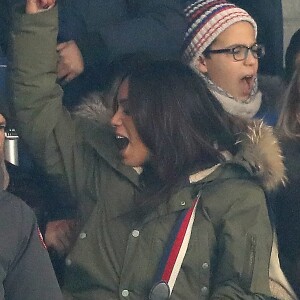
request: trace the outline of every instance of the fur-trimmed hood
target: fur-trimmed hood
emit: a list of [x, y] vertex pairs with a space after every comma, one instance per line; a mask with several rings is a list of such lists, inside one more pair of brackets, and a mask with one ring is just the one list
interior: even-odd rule
[[99, 122], [102, 124], [110, 122], [109, 121], [111, 116], [111, 112], [108, 110], [106, 105], [105, 104], [105, 98], [101, 92], [92, 92], [94, 93], [90, 93], [87, 97], [83, 98], [81, 104], [73, 108], [72, 112], [71, 110], [72, 115], [78, 116], [80, 117], [89, 119], [94, 121]]
[[[271, 126], [267, 126], [260, 120], [253, 119], [248, 121], [247, 131], [238, 135], [237, 139], [237, 143], [240, 144], [240, 149], [236, 155], [232, 157], [230, 154], [228, 157], [228, 162], [237, 163], [244, 166], [266, 191], [272, 191], [284, 183], [286, 179], [285, 170], [281, 148]], [[87, 98], [85, 98], [81, 105], [78, 106], [72, 113], [83, 118], [87, 118], [96, 122], [105, 123], [109, 122], [111, 116], [111, 112], [106, 107], [103, 103], [105, 103], [105, 99], [101, 93], [93, 93]]]
[[284, 183], [286, 179], [285, 170], [282, 153], [279, 143], [273, 131], [273, 128], [264, 124], [261, 120], [250, 120], [246, 132], [239, 135], [237, 142], [240, 144], [240, 149], [236, 155], [232, 159], [232, 161], [240, 163], [246, 166], [249, 171], [256, 177], [265, 190], [270, 191], [275, 189]]

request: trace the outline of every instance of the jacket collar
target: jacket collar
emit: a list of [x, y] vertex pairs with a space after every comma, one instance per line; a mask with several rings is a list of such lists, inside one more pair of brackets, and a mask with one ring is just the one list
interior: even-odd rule
[[[226, 155], [226, 161], [222, 163], [205, 170], [202, 170], [190, 176], [190, 182], [193, 186], [193, 189], [188, 188], [184, 189], [174, 196], [168, 207], [171, 210], [179, 210], [185, 208], [189, 208], [192, 204], [193, 199], [202, 187], [200, 187], [212, 181], [239, 178], [250, 178], [255, 181], [267, 192], [269, 192], [276, 189], [286, 181], [285, 168], [283, 160], [282, 152], [277, 139], [274, 134], [272, 127], [266, 125], [260, 120], [250, 120], [246, 131], [238, 135], [237, 143], [239, 144], [239, 150], [235, 156], [230, 155]], [[182, 199], [187, 199], [185, 205], [182, 205]]]

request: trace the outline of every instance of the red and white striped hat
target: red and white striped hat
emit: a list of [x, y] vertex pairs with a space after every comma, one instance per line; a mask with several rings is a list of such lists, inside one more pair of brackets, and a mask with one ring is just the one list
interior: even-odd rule
[[257, 34], [257, 25], [253, 18], [244, 10], [231, 3], [230, 3], [225, 0], [198, 0], [187, 6], [184, 11], [188, 21], [188, 28], [185, 37], [183, 47], [183, 61], [189, 64], [199, 57], [210, 44], [225, 30], [234, 23], [241, 21], [248, 21], [254, 28], [256, 36]]

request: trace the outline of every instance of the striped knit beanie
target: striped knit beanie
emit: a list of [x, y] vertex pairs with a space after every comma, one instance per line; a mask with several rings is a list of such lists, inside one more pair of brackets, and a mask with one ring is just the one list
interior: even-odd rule
[[257, 25], [253, 18], [244, 10], [231, 3], [230, 3], [225, 0], [197, 0], [187, 6], [184, 10], [184, 12], [188, 21], [188, 28], [185, 37], [183, 47], [183, 59], [185, 63], [190, 64], [194, 62], [214, 40], [224, 31], [233, 24], [240, 21], [248, 21], [254, 28], [256, 36], [257, 34]]

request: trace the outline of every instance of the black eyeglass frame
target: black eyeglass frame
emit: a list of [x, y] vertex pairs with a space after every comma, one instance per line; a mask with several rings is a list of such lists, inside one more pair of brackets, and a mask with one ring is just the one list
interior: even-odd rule
[[[232, 54], [235, 61], [241, 61], [246, 60], [249, 54], [249, 51], [251, 51], [252, 55], [257, 59], [264, 57], [265, 53], [265, 49], [264, 45], [255, 43], [250, 47], [248, 47], [244, 45], [238, 45], [231, 48], [215, 49], [207, 49], [202, 53], [206, 56], [209, 54], [218, 54], [227, 53]], [[241, 52], [244, 48], [244, 57], [241, 59], [236, 59], [235, 55], [237, 54], [235, 50], [240, 49]], [[261, 53], [259, 55], [258, 53], [258, 49]]]

